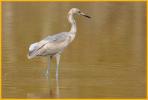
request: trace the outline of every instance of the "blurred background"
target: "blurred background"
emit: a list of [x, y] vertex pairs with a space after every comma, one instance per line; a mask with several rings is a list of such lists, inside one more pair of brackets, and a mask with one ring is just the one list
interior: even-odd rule
[[[2, 2], [2, 10], [3, 14], [2, 19], [3, 30], [2, 35], [2, 97], [5, 98], [142, 98], [146, 97], [146, 2]], [[50, 75], [51, 75], [49, 80], [47, 80], [44, 74], [47, 66], [47, 59], [39, 57], [29, 60], [27, 58], [28, 49], [30, 44], [39, 41], [45, 37], [54, 34], [65, 31], [69, 31], [71, 27], [67, 20], [67, 12], [73, 7], [79, 9], [92, 17], [90, 20], [82, 16], [75, 16], [78, 29], [75, 40], [64, 51], [61, 57], [59, 76], [59, 80], [55, 81], [55, 60], [52, 61]]]

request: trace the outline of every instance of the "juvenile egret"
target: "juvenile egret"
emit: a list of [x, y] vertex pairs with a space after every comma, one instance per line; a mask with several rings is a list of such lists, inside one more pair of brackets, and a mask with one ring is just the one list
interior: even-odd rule
[[68, 20], [71, 25], [71, 28], [69, 32], [62, 32], [55, 35], [53, 35], [49, 36], [38, 42], [31, 44], [29, 48], [28, 59], [35, 58], [33, 57], [40, 56], [47, 56], [48, 58], [48, 66], [46, 71], [46, 75], [50, 74], [49, 73], [50, 65], [50, 59], [53, 57], [57, 58], [56, 59], [56, 78], [58, 78], [58, 73], [60, 58], [60, 56], [65, 47], [66, 47], [74, 40], [77, 30], [76, 23], [74, 19], [74, 15], [80, 15], [84, 16], [88, 18], [92, 18], [91, 17], [87, 15], [82, 12], [77, 8], [72, 8], [68, 13]]

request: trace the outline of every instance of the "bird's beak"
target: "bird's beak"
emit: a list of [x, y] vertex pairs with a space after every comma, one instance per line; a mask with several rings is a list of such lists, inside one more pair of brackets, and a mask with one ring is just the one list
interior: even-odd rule
[[80, 12], [80, 15], [85, 16], [83, 17], [91, 18], [91, 17], [82, 12]]

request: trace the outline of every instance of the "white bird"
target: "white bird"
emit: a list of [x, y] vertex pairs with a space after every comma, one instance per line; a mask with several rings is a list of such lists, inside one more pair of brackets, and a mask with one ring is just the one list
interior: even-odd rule
[[60, 56], [65, 47], [66, 47], [74, 40], [77, 30], [76, 23], [74, 19], [74, 15], [80, 15], [84, 16], [88, 18], [92, 18], [89, 16], [88, 16], [80, 11], [78, 8], [72, 8], [68, 13], [68, 20], [71, 25], [71, 28], [69, 32], [62, 32], [55, 35], [49, 36], [38, 42], [34, 43], [30, 45], [29, 50], [28, 59], [35, 58], [33, 57], [40, 56], [48, 56], [48, 66], [46, 71], [46, 75], [48, 75], [50, 67], [50, 59], [53, 57], [57, 58], [56, 59], [56, 78], [58, 78], [58, 71], [60, 59]]

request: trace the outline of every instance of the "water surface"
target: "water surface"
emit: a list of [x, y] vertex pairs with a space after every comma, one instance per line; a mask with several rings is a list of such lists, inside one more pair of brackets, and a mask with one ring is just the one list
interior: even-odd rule
[[[146, 3], [142, 2], [119, 2], [96, 2], [92, 3], [62, 2], [61, 3], [55, 2], [42, 2], [38, 3], [32, 2], [21, 2], [15, 3], [3, 2], [3, 20], [2, 47], [2, 94], [3, 98], [142, 98], [146, 97]], [[70, 25], [67, 20], [67, 13], [72, 7], [80, 8], [84, 12], [92, 17], [92, 19], [88, 19], [81, 16], [75, 16], [78, 29], [75, 40], [66, 48], [61, 57], [59, 76], [59, 80], [55, 80], [55, 59], [52, 61], [50, 75], [49, 81], [44, 75], [47, 65], [47, 58], [35, 58], [29, 61], [27, 58], [28, 49], [30, 44], [38, 41], [49, 35], [56, 34], [56, 33], [70, 30]]]

